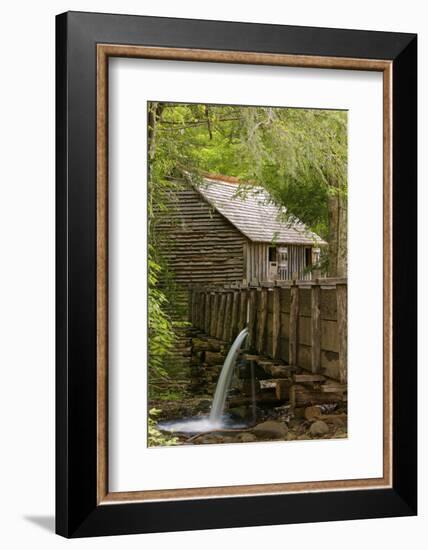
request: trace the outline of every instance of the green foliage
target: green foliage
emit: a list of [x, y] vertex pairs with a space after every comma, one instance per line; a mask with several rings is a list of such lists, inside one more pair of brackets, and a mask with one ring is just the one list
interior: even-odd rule
[[167, 372], [163, 366], [170, 352], [174, 345], [176, 338], [173, 329], [173, 324], [167, 309], [168, 299], [164, 291], [159, 288], [159, 276], [162, 270], [161, 266], [156, 262], [154, 253], [152, 249], [153, 245], [149, 244], [149, 249], [148, 272], [148, 301], [149, 355], [149, 367], [153, 375], [163, 377], [167, 377]]
[[160, 409], [153, 408], [149, 410], [148, 425], [148, 447], [167, 446], [172, 446], [178, 444], [178, 438], [161, 432], [157, 428], [158, 417], [161, 411]]

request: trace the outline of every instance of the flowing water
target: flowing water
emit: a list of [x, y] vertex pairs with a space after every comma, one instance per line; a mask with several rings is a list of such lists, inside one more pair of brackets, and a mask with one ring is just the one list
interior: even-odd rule
[[[238, 335], [229, 350], [224, 362], [216, 388], [209, 417], [195, 418], [161, 422], [157, 426], [163, 430], [185, 433], [196, 433], [219, 429], [231, 426], [231, 421], [224, 413], [225, 404], [228, 390], [230, 386], [235, 365], [241, 348], [248, 334], [248, 329], [244, 328]], [[232, 427], [244, 427], [244, 424], [238, 426], [235, 422]]]
[[223, 365], [214, 396], [210, 416], [210, 421], [214, 423], [218, 422], [221, 418], [224, 412], [225, 403], [228, 389], [230, 385], [235, 364], [242, 345], [248, 334], [248, 329], [244, 328], [238, 335], [230, 348]]

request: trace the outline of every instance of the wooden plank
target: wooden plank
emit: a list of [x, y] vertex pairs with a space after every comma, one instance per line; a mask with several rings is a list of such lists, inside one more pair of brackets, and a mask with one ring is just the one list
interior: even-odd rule
[[259, 296], [258, 305], [257, 333], [256, 344], [257, 350], [262, 354], [265, 350], [266, 321], [267, 319], [267, 308], [268, 298], [267, 293], [268, 293], [267, 289], [263, 288], [260, 292]]
[[225, 311], [224, 315], [223, 326], [222, 339], [227, 342], [231, 342], [232, 324], [232, 302], [233, 296], [231, 292], [227, 292], [226, 297]]
[[325, 376], [317, 374], [294, 374], [293, 377], [294, 382], [299, 383], [308, 383], [319, 382], [323, 382], [326, 380]]
[[289, 393], [289, 397], [291, 408], [310, 405], [334, 403], [339, 403], [345, 401], [343, 393], [326, 393], [309, 389], [299, 384], [293, 384], [290, 388]]
[[291, 287], [290, 319], [289, 336], [289, 362], [292, 366], [297, 364], [298, 329], [299, 309], [299, 288], [296, 286]]
[[347, 285], [341, 284], [336, 286], [337, 312], [337, 320], [339, 340], [339, 381], [344, 384], [346, 383], [347, 379]]
[[273, 299], [272, 308], [272, 356], [275, 360], [279, 358], [279, 342], [281, 330], [281, 315], [280, 296], [281, 292], [279, 288], [274, 288], [272, 292]]
[[312, 373], [319, 373], [321, 368], [321, 327], [320, 304], [320, 286], [313, 286], [311, 292], [311, 307], [312, 311], [311, 328], [311, 347]]
[[219, 301], [220, 297], [218, 293], [215, 293], [213, 297], [213, 305], [211, 310], [210, 329], [210, 336], [215, 337], [216, 335], [216, 331], [218, 315], [219, 305]]
[[241, 289], [240, 293], [239, 294], [239, 319], [238, 330], [241, 331], [247, 324], [247, 305], [248, 291], [245, 289]]
[[188, 312], [188, 317], [187, 319], [189, 323], [192, 323], [193, 307], [194, 291], [193, 289], [189, 289], [188, 294], [188, 309], [187, 314]]
[[248, 331], [249, 329], [248, 344], [250, 349], [255, 347], [255, 334], [257, 311], [257, 297], [258, 291], [254, 288], [252, 288], [248, 291], [249, 295], [249, 314]]
[[205, 301], [205, 307], [204, 328], [204, 332], [209, 335], [210, 329], [210, 320], [211, 312], [212, 300], [213, 296], [210, 292], [206, 292]]
[[222, 292], [220, 296], [220, 300], [217, 320], [216, 329], [216, 336], [219, 340], [220, 339], [222, 338], [224, 319], [225, 315], [226, 297], [226, 293]]
[[244, 275], [244, 279], [249, 280], [250, 277], [249, 262], [248, 244], [246, 241], [243, 246], [243, 259]]
[[266, 373], [270, 375], [274, 378], [289, 378], [293, 372], [294, 367], [289, 365], [283, 365], [275, 364], [269, 363], [271, 364], [266, 364], [262, 366]]
[[290, 396], [290, 392], [291, 382], [288, 380], [277, 380], [275, 383], [275, 390], [276, 398], [279, 400], [288, 400]]
[[202, 292], [199, 293], [200, 297], [199, 305], [198, 320], [198, 326], [202, 331], [204, 326], [205, 312], [205, 296], [206, 296], [205, 292], [200, 291]]
[[202, 327], [201, 326], [201, 320], [202, 300], [202, 294], [200, 290], [198, 290], [196, 294], [196, 321], [195, 326], [198, 328]]
[[335, 392], [333, 393], [346, 392], [348, 387], [344, 384], [334, 383], [335, 382], [331, 383], [327, 383], [320, 386], [320, 390], [325, 393], [326, 393]]
[[235, 290], [232, 295], [232, 303], [231, 326], [231, 340], [232, 340], [237, 336], [238, 330], [239, 307], [239, 293]]
[[260, 358], [260, 356], [255, 354], [249, 354], [245, 353], [247, 354], [243, 354], [243, 359], [246, 361], [258, 361]]
[[195, 288], [192, 293], [192, 308], [191, 321], [192, 325], [196, 326], [197, 303], [197, 291]]

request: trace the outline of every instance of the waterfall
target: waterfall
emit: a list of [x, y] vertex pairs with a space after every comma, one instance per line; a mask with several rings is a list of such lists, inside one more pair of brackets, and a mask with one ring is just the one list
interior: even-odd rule
[[[246, 327], [238, 334], [229, 351], [224, 362], [216, 388], [209, 417], [194, 417], [187, 419], [169, 421], [157, 423], [159, 429], [173, 432], [190, 433], [199, 433], [222, 428], [224, 425], [224, 420], [223, 415], [227, 392], [230, 386], [233, 372], [236, 361], [242, 345], [248, 334], [248, 330]], [[253, 401], [255, 404], [254, 387], [253, 389]]]
[[213, 423], [219, 423], [222, 417], [225, 405], [226, 397], [231, 381], [235, 363], [243, 343], [248, 334], [248, 329], [244, 328], [238, 335], [232, 345], [226, 357], [216, 388], [214, 396], [209, 420]]

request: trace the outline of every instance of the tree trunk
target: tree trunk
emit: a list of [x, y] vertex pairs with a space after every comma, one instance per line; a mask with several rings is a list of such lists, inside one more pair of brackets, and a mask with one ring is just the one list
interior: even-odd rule
[[331, 186], [334, 187], [334, 193], [329, 197], [328, 206], [328, 218], [329, 234], [328, 238], [329, 246], [329, 266], [328, 273], [330, 277], [346, 277], [347, 273], [347, 201], [342, 190], [341, 190], [336, 182]]
[[157, 123], [161, 115], [164, 108], [164, 104], [162, 103], [153, 102], [149, 107], [148, 114], [148, 143], [149, 157], [151, 161], [154, 157], [155, 152], [156, 130]]
[[339, 213], [338, 236], [337, 268], [337, 275], [340, 277], [347, 277], [347, 264], [348, 266], [347, 258], [348, 250], [347, 243], [348, 229], [347, 225], [348, 221], [347, 210], [347, 199], [343, 196], [339, 196]]

